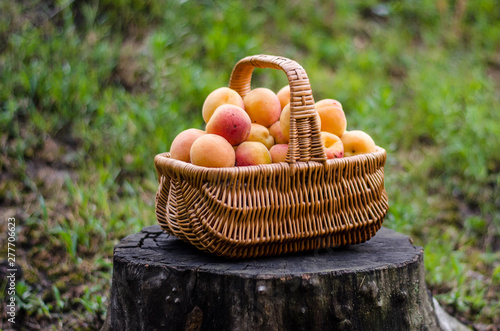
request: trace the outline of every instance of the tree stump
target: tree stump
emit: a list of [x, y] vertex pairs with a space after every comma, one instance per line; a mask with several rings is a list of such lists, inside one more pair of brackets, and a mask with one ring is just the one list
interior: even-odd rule
[[423, 250], [411, 244], [408, 237], [383, 227], [370, 241], [362, 244], [277, 257], [233, 261], [206, 254], [176, 238], [165, 233], [157, 225], [144, 228], [140, 233], [126, 237], [115, 248], [111, 297], [107, 322], [110, 329], [115, 330], [353, 330], [439, 330], [439, 324], [424, 279]]

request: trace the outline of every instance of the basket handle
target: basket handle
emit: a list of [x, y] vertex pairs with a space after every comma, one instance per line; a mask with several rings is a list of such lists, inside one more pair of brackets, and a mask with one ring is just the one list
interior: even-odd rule
[[239, 93], [243, 99], [251, 89], [251, 76], [255, 67], [262, 68], [270, 68], [283, 70], [286, 74], [290, 85], [290, 134], [289, 145], [286, 160], [292, 167], [298, 161], [318, 161], [325, 162], [327, 158], [324, 151], [323, 144], [321, 139], [320, 128], [316, 120], [316, 113], [313, 96], [308, 77], [304, 69], [295, 61], [282, 57], [267, 55], [254, 55], [242, 59], [235, 65], [230, 78], [229, 87]]

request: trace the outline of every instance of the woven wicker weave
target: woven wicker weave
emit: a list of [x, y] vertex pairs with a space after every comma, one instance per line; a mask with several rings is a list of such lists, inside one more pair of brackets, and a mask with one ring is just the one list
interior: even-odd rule
[[307, 75], [303, 68], [296, 62], [285, 58], [265, 55], [258, 55], [245, 58], [238, 62], [232, 72], [229, 87], [235, 90], [243, 97], [249, 92], [252, 72], [255, 67], [282, 69], [286, 74], [290, 84], [291, 103], [289, 151], [285, 162], [268, 165], [222, 168], [206, 168], [172, 159], [168, 152], [155, 156], [155, 164], [159, 180], [159, 187], [156, 197], [156, 213], [159, 224], [167, 232], [194, 245], [201, 250], [232, 258], [244, 258], [275, 255], [364, 242], [372, 237], [380, 227], [388, 208], [388, 200], [384, 185], [384, 166], [387, 152], [379, 146], [374, 153], [336, 159], [326, 160], [316, 117], [312, 93]]

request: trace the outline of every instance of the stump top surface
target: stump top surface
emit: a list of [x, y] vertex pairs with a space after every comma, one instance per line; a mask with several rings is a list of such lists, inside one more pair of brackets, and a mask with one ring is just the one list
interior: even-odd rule
[[167, 268], [194, 270], [198, 272], [206, 272], [236, 275], [240, 277], [270, 278], [322, 273], [339, 274], [367, 271], [405, 266], [410, 263], [415, 262], [423, 253], [422, 248], [412, 244], [408, 237], [395, 231], [382, 227], [375, 236], [365, 243], [336, 248], [324, 249], [275, 257], [267, 257], [239, 260], [230, 260], [206, 253], [200, 251], [193, 246], [165, 233], [158, 225], [143, 228], [141, 232], [125, 237], [115, 248], [114, 255], [116, 259], [123, 259], [128, 262], [146, 267], [161, 266]]

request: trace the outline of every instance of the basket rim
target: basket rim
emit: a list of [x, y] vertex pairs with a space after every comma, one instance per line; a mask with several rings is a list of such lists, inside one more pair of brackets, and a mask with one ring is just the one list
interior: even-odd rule
[[[156, 155], [154, 160], [156, 168], [158, 170], [164, 167], [173, 168], [178, 171], [196, 173], [204, 173], [207, 175], [235, 174], [236, 173], [243, 175], [255, 174], [257, 169], [259, 169], [259, 173], [270, 173], [284, 169], [290, 169], [291, 165], [287, 162], [283, 162], [268, 164], [264, 164], [245, 166], [222, 167], [212, 168], [196, 165], [183, 161], [170, 158], [170, 152], [165, 152]], [[371, 159], [377, 159], [388, 156], [386, 150], [380, 146], [376, 146], [377, 150], [374, 152], [339, 158], [329, 159], [323, 162], [317, 161], [297, 161], [294, 166], [298, 169], [302, 168], [306, 168], [326, 165], [331, 166], [341, 166], [353, 162], [365, 162]]]

